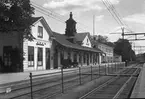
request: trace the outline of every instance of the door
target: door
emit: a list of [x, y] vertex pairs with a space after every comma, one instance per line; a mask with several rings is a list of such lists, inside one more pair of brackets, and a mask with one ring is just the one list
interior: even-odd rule
[[54, 56], [54, 61], [53, 59], [54, 65], [54, 69], [58, 68], [58, 51], [59, 50], [55, 49]]
[[11, 72], [12, 70], [12, 66], [11, 68], [12, 64], [12, 58], [11, 60], [12, 54], [11, 55], [12, 50], [12, 46], [4, 46], [3, 49], [3, 58], [4, 66], [1, 68], [3, 68], [3, 72]]
[[49, 48], [46, 48], [46, 69], [50, 69], [50, 52]]

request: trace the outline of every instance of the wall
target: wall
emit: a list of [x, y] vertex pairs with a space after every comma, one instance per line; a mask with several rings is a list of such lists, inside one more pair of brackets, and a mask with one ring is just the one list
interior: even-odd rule
[[99, 49], [103, 51], [106, 55], [103, 59], [103, 55], [102, 58], [102, 63], [104, 61], [109, 62], [113, 62], [113, 55], [114, 57], [113, 52], [113, 48], [107, 45], [103, 44], [100, 43], [98, 46]]
[[10, 34], [8, 33], [0, 33], [0, 56], [3, 56], [3, 46], [12, 46], [14, 48], [19, 46], [19, 42], [18, 44], [19, 41], [18, 36], [16, 32], [11, 33]]
[[114, 62], [122, 62], [122, 57], [120, 56], [114, 56]]
[[84, 39], [82, 43], [82, 46], [88, 47], [92, 47], [90, 40], [88, 36], [88, 34]]

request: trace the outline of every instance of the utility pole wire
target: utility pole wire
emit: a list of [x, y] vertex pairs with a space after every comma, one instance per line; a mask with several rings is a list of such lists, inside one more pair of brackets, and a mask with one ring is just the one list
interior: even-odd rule
[[112, 9], [112, 10], [116, 16], [120, 21], [121, 23], [127, 27], [128, 27], [128, 30], [131, 31], [132, 31], [128, 25], [123, 21], [121, 16], [120, 15], [117, 11], [115, 7], [110, 1], [111, 0], [106, 0]]
[[103, 1], [108, 5], [108, 7], [113, 13], [123, 27], [124, 25], [125, 24], [121, 21], [120, 17], [116, 14], [116, 12], [115, 8], [110, 1], [106, 0]]
[[[122, 19], [120, 15], [115, 8], [112, 3], [108, 0], [102, 0], [103, 3], [111, 14], [115, 20], [116, 20], [119, 25], [121, 25], [121, 29], [123, 25], [123, 28], [125, 26], [129, 28], [128, 30], [132, 32], [132, 31], [126, 23], [125, 24], [123, 20], [122, 22]], [[112, 15], [112, 14], [113, 14], [114, 15]], [[116, 18], [114, 18], [114, 17], [115, 17]]]
[[[65, 18], [61, 15], [55, 12], [45, 8], [37, 4], [32, 1], [32, 6], [33, 6], [38, 9], [41, 10], [42, 10], [49, 15], [49, 18], [51, 16], [56, 18], [60, 20], [65, 22]], [[87, 26], [79, 22], [77, 22], [79, 26], [80, 26], [82, 27], [78, 27], [79, 28], [83, 29], [85, 31], [87, 30], [85, 29], [89, 27], [90, 26]], [[80, 28], [83, 27], [84, 27], [86, 28]], [[82, 26], [82, 25], [83, 25], [84, 26]]]
[[114, 13], [117, 18], [118, 18], [122, 25], [126, 26], [127, 28], [128, 26], [128, 30], [132, 32], [132, 31], [128, 25], [123, 21], [121, 16], [120, 15], [117, 11], [115, 7], [110, 1], [111, 0], [106, 0], [106, 1], [110, 6], [110, 7]]
[[[113, 13], [117, 19], [118, 21], [116, 22], [120, 21], [119, 22], [121, 26], [122, 34], [122, 38], [124, 38], [124, 33], [128, 33], [124, 31], [124, 29], [126, 29], [130, 31], [129, 33], [132, 32], [133, 32], [126, 23], [123, 22], [121, 17], [120, 16], [120, 15], [115, 8], [112, 3], [108, 0], [102, 0], [105, 5], [106, 3], [106, 7], [108, 7], [111, 11], [111, 15]], [[110, 33], [113, 34], [118, 34], [116, 33]], [[125, 26], [127, 27], [129, 28], [125, 28]], [[110, 12], [110, 11], [109, 10], [109, 12]], [[122, 26], [123, 26], [123, 27], [122, 28]], [[130, 38], [130, 37], [129, 36], [129, 38]]]
[[119, 23], [121, 22], [118, 22], [118, 21], [114, 15], [108, 7], [105, 1], [103, 0], [102, 1], [103, 3], [106, 7], [109, 12], [116, 21], [120, 27], [121, 26], [123, 26]]

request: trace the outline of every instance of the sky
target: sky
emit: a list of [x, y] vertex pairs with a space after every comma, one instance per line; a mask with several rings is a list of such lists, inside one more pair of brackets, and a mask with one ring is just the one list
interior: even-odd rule
[[[106, 7], [103, 3], [102, 0], [30, 0], [34, 3], [37, 4], [46, 9], [49, 11], [51, 10], [53, 12], [57, 13], [62, 19], [66, 21], [69, 17], [69, 13], [72, 12], [74, 20], [77, 22], [77, 31], [78, 33], [83, 32], [90, 32], [91, 35], [93, 35], [93, 16], [95, 16], [95, 35], [103, 35], [108, 36], [109, 40], [112, 42], [117, 41], [119, 37], [120, 38], [121, 38], [121, 34], [110, 34], [113, 32], [121, 32], [120, 26], [115, 20], [109, 12]], [[122, 20], [129, 28], [131, 30], [135, 33], [140, 32], [144, 32], [145, 34], [145, 0], [107, 0], [109, 1], [113, 4], [116, 10], [119, 14]], [[37, 11], [35, 11], [35, 16], [42, 16], [47, 20], [48, 24], [53, 31], [64, 34], [65, 32], [65, 22], [61, 22], [55, 19], [50, 17], [49, 15], [47, 16]], [[145, 46], [145, 41], [133, 41], [133, 45], [140, 46]], [[130, 37], [124, 37], [127, 38], [135, 38], [132, 36]], [[141, 38], [145, 38], [145, 37], [142, 36]], [[143, 51], [143, 48], [142, 50], [139, 51]]]

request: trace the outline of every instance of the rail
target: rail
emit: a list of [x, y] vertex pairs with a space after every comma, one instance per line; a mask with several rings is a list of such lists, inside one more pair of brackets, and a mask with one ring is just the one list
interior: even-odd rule
[[[135, 75], [138, 75], [139, 71], [140, 68], [135, 68], [134, 68], [134, 65], [133, 67], [127, 68], [123, 70], [117, 75], [114, 75], [116, 76], [112, 78], [107, 80], [106, 82], [95, 88], [89, 92], [80, 97], [79, 99], [90, 99], [88, 98], [87, 97], [91, 96], [91, 99], [92, 98], [94, 97], [92, 96], [91, 95], [92, 93], [93, 95], [93, 93], [98, 91], [103, 88], [109, 85], [109, 84], [113, 85], [110, 83], [112, 83], [116, 80], [121, 77], [122, 74], [121, 73], [125, 74], [123, 75], [127, 74], [131, 76], [129, 78], [122, 87], [113, 98], [113, 99], [117, 99], [127, 85]], [[136, 69], [134, 73], [132, 74], [131, 70], [135, 69]], [[137, 66], [138, 65], [135, 66], [135, 67]]]
[[125, 83], [117, 93], [113, 98], [114, 99], [118, 99], [119, 96], [123, 91], [128, 84], [131, 80], [133, 77], [133, 75], [137, 75], [136, 74], [139, 69], [140, 68], [136, 69], [136, 70], [133, 74]]

